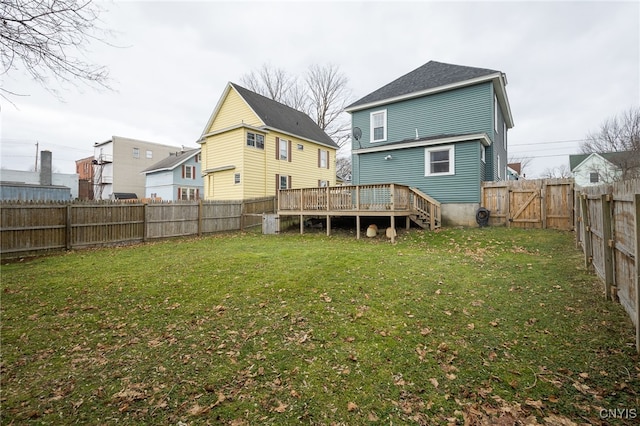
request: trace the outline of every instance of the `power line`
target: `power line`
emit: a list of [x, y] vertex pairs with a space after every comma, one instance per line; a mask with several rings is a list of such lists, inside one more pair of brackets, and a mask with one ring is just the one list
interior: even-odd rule
[[510, 143], [507, 145], [511, 146], [515, 146], [536, 145], [551, 144], [562, 143], [566, 143], [583, 142], [587, 140], [585, 139], [576, 139], [574, 140], [566, 140], [552, 141], [538, 142], [522, 143], [512, 144]]

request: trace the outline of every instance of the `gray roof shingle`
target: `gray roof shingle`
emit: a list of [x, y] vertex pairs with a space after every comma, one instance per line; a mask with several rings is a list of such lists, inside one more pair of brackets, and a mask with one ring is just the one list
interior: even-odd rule
[[163, 159], [142, 171], [141, 173], [146, 173], [159, 170], [170, 170], [181, 164], [199, 152], [201, 149], [197, 148], [180, 152], [180, 151], [171, 154], [167, 157]]
[[230, 83], [265, 124], [267, 127], [281, 130], [290, 134], [299, 136], [337, 149], [339, 147], [309, 116], [302, 112], [242, 87], [234, 83]]
[[499, 71], [488, 69], [463, 66], [444, 63], [433, 61], [429, 62], [389, 83], [348, 106], [347, 110], [354, 107], [410, 94], [465, 81], [498, 73]]

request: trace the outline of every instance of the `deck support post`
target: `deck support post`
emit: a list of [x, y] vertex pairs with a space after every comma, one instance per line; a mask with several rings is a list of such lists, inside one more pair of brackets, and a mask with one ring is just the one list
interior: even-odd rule
[[390, 218], [390, 223], [392, 232], [391, 233], [391, 243], [395, 243], [395, 233], [396, 235], [395, 228], [395, 217], [393, 214]]
[[405, 219], [406, 220], [405, 229], [408, 230], [410, 229], [410, 217], [408, 216], [406, 216]]
[[331, 234], [331, 216], [327, 214], [326, 219], [327, 230], [326, 232], [327, 236], [330, 236]]
[[360, 225], [361, 227], [360, 221], [360, 217], [358, 214], [356, 217], [356, 233], [357, 239], [360, 239]]
[[304, 215], [301, 214], [300, 217], [300, 233], [301, 235], [304, 234]]

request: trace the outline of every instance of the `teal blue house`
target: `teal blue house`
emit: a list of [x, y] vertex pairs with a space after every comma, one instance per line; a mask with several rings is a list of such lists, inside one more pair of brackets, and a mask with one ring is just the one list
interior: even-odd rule
[[469, 225], [475, 224], [475, 213], [480, 204], [481, 181], [507, 180], [507, 131], [514, 125], [506, 90], [507, 81], [505, 73], [495, 70], [463, 66], [431, 61], [365, 96], [344, 109], [351, 114], [353, 135], [352, 140], [352, 181], [354, 185], [394, 183], [415, 187], [442, 203], [443, 223]]

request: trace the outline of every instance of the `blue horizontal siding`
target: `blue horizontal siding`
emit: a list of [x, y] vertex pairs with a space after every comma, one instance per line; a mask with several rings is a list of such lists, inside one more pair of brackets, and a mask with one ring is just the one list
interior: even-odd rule
[[[357, 154], [353, 156], [353, 170], [354, 184], [396, 183], [415, 187], [443, 203], [475, 203], [480, 202], [480, 183], [483, 174], [481, 170], [484, 166], [480, 158], [480, 140], [455, 143], [455, 175], [439, 176], [425, 176], [425, 147], [408, 148], [391, 151]], [[391, 155], [391, 160], [385, 160], [386, 155]]]
[[[354, 140], [353, 145], [354, 149], [383, 145], [389, 143], [415, 138], [417, 129], [419, 137], [435, 136], [445, 134], [484, 133], [493, 138], [493, 90], [492, 83], [488, 82], [471, 86], [399, 102], [355, 112], [352, 115], [352, 127], [359, 127], [362, 131], [362, 136], [359, 142]], [[370, 112], [387, 109], [387, 140], [383, 142], [370, 143]]]

